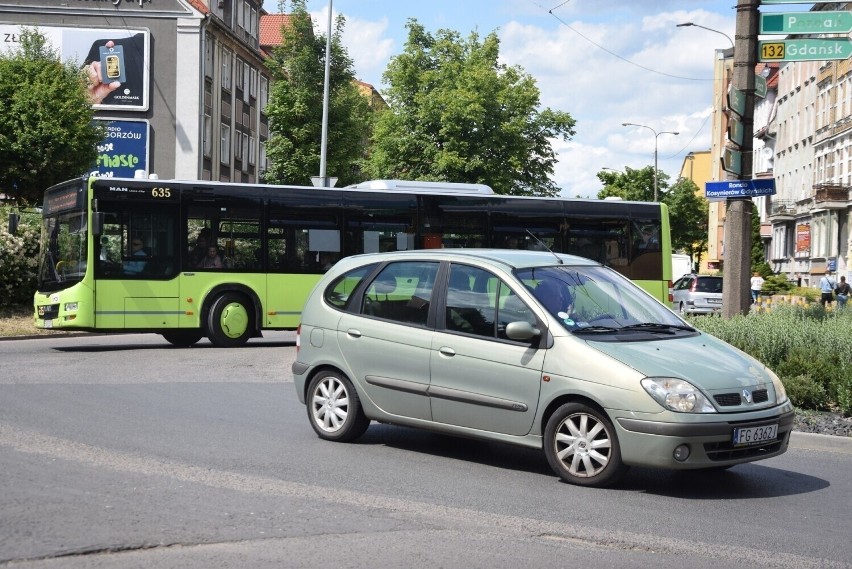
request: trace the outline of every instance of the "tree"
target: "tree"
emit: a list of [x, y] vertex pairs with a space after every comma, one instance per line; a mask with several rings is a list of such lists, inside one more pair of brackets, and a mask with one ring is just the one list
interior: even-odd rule
[[[274, 183], [309, 185], [311, 177], [319, 174], [321, 153], [326, 37], [314, 35], [312, 21], [303, 0], [293, 0], [289, 21], [282, 29], [282, 45], [275, 49], [268, 66], [274, 78], [266, 111], [270, 119], [270, 137], [267, 143], [268, 168], [264, 175], [266, 182]], [[352, 62], [341, 40], [345, 19], [339, 16], [332, 36], [329, 81], [329, 102], [326, 167], [329, 176], [338, 178], [342, 186], [361, 181], [360, 162], [364, 157], [371, 130], [372, 117], [368, 99], [359, 92], [356, 85]]]
[[86, 93], [82, 72], [76, 62], [62, 62], [57, 50], [50, 46], [45, 36], [36, 29], [24, 28], [21, 33], [19, 50], [8, 53], [0, 53], [0, 192], [12, 196], [23, 205], [41, 203], [44, 190], [53, 184], [81, 175], [95, 164], [97, 157], [97, 145], [104, 135], [102, 128], [93, 123], [94, 113]]
[[672, 249], [687, 252], [693, 260], [696, 265], [700, 262], [701, 257], [707, 249], [708, 231], [708, 201], [698, 193], [699, 188], [693, 181], [687, 178], [679, 178], [677, 182], [666, 192], [662, 196], [662, 202], [668, 206], [671, 232]]
[[[602, 170], [596, 175], [605, 186], [597, 195], [598, 199], [604, 199], [608, 197], [617, 197], [629, 201], [652, 201], [654, 193], [653, 188], [654, 178], [652, 165], [641, 169], [632, 169], [626, 166], [624, 172], [608, 170]], [[658, 172], [659, 189], [663, 190], [668, 187], [668, 176], [662, 172]]]
[[482, 183], [490, 185], [498, 194], [533, 195], [555, 195], [560, 191], [551, 179], [557, 159], [551, 143], [552, 138], [569, 139], [574, 133], [575, 120], [568, 113], [540, 108], [540, 94], [534, 80], [519, 67], [499, 64], [499, 39], [493, 31], [481, 41], [475, 32], [463, 41], [457, 32], [443, 29], [431, 36], [414, 18], [407, 22], [408, 37], [403, 53], [392, 58], [383, 76], [388, 87], [384, 93], [391, 108], [379, 117], [365, 169], [371, 178], [393, 178], [413, 180]]

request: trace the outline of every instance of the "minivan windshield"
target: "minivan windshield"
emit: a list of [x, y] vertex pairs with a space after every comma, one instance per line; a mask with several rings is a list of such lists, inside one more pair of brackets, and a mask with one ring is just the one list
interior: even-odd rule
[[543, 306], [550, 313], [567, 329], [575, 333], [596, 334], [646, 332], [656, 334], [674, 334], [683, 331], [693, 332], [694, 328], [629, 280], [609, 268], [601, 266], [578, 266], [562, 265], [519, 269], [516, 274]]

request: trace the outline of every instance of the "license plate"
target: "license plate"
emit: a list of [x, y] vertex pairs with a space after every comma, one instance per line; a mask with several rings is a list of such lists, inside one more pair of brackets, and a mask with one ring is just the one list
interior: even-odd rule
[[741, 428], [735, 428], [733, 431], [733, 444], [736, 446], [741, 446], [757, 444], [777, 439], [778, 424], [772, 424], [755, 427]]
[[44, 328], [53, 328], [52, 320], [51, 319], [48, 319], [44, 320]]
[[711, 298], [706, 300], [710, 304], [721, 304], [723, 300], [719, 299]]

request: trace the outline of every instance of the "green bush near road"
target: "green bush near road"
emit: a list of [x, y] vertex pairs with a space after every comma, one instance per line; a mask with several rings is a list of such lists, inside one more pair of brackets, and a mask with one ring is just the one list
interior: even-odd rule
[[754, 357], [775, 371], [785, 386], [793, 404], [804, 409], [827, 410], [835, 409], [846, 415], [852, 415], [852, 310], [828, 311], [818, 304], [810, 304], [805, 306], [779, 305], [769, 312], [740, 315], [727, 319], [716, 316], [698, 316], [689, 318], [695, 326], [731, 344]]
[[20, 222], [15, 236], [9, 233], [8, 221], [11, 208], [4, 206], [0, 208], [0, 307], [10, 307], [31, 304], [36, 285], [40, 230], [40, 214], [33, 212], [17, 212], [20, 216]]

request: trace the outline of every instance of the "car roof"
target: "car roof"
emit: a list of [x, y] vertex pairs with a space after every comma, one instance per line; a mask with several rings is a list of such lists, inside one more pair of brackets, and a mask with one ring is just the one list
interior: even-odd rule
[[473, 248], [443, 248], [441, 249], [426, 249], [380, 253], [374, 253], [358, 255], [345, 258], [339, 264], [345, 261], [353, 261], [349, 265], [355, 264], [359, 265], [371, 262], [382, 262], [390, 260], [423, 259], [436, 259], [459, 262], [482, 261], [504, 265], [509, 270], [533, 267], [567, 265], [594, 266], [601, 266], [598, 262], [582, 257], [545, 251]]

